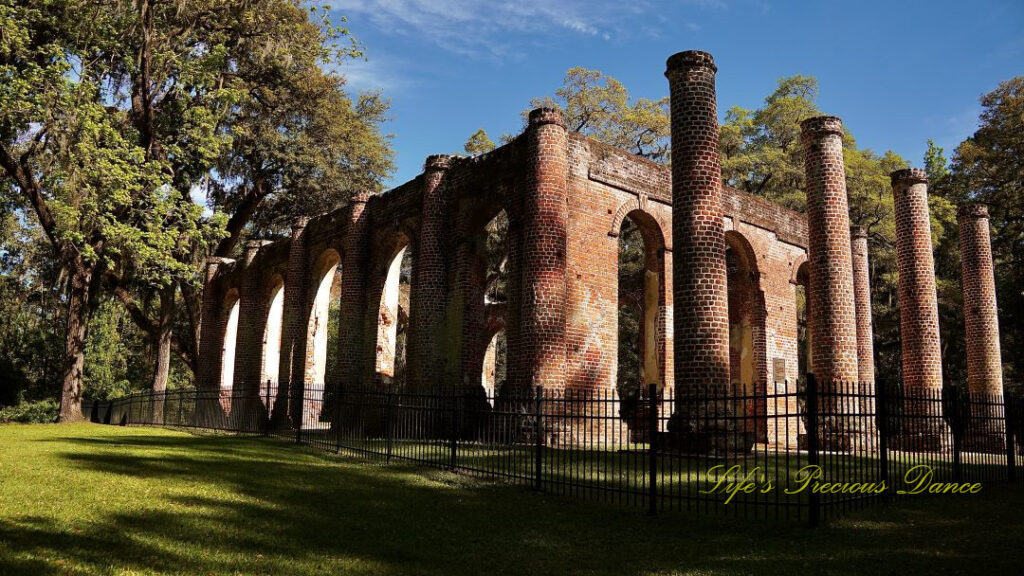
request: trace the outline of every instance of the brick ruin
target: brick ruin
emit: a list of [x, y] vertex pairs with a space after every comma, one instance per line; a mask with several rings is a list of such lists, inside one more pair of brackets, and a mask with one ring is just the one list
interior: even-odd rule
[[[482, 395], [495, 387], [495, 343], [502, 334], [505, 372], [500, 394], [544, 389], [615, 393], [618, 367], [619, 237], [627, 218], [639, 229], [644, 245], [640, 380], [679, 395], [697, 391], [794, 392], [799, 374], [798, 290], [807, 297], [807, 367], [826, 385], [838, 380], [874, 390], [867, 236], [849, 225], [839, 118], [813, 117], [801, 125], [808, 188], [806, 215], [723, 185], [719, 165], [715, 65], [710, 54], [690, 50], [670, 57], [666, 69], [671, 97], [671, 169], [569, 131], [559, 110], [540, 108], [530, 113], [524, 133], [505, 145], [477, 157], [430, 156], [420, 176], [380, 195], [355, 195], [345, 208], [294, 224], [290, 239], [247, 242], [241, 260], [210, 259], [206, 268], [197, 387], [269, 398], [268, 410], [277, 426], [313, 425], [316, 409], [291, 401], [311, 385], [362, 387], [401, 381], [407, 390], [425, 390], [441, 383]], [[904, 377], [913, 389], [938, 390], [942, 383], [926, 185], [921, 170], [894, 172]], [[986, 211], [967, 206], [959, 212], [971, 391], [1002, 392], [992, 261]], [[487, 233], [499, 219], [507, 222], [503, 254], [496, 268]], [[502, 270], [504, 299], [491, 298], [492, 271]], [[404, 374], [395, 374], [395, 356], [404, 352]]]

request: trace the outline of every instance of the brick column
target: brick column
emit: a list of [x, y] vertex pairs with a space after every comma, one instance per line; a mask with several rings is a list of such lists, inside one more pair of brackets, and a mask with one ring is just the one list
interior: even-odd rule
[[219, 390], [222, 364], [223, 344], [225, 315], [222, 306], [223, 295], [217, 287], [216, 280], [221, 267], [233, 263], [230, 259], [210, 257], [206, 260], [204, 286], [202, 297], [199, 353], [196, 382], [197, 389], [214, 391]]
[[852, 392], [859, 377], [857, 320], [854, 287], [849, 215], [842, 142], [842, 121], [837, 117], [819, 116], [801, 122], [801, 136], [805, 167], [805, 184], [807, 197], [810, 333], [813, 339], [811, 364], [820, 387], [820, 446], [840, 450], [849, 449], [853, 432], [860, 427], [858, 421], [842, 416], [858, 413], [860, 406], [847, 398], [831, 395], [840, 392]]
[[936, 450], [941, 448], [942, 422], [937, 419], [941, 414], [936, 403], [914, 399], [941, 398], [942, 372], [940, 338], [934, 264], [927, 191], [927, 176], [923, 169], [905, 169], [892, 172], [891, 179], [894, 197], [898, 279], [898, 297], [900, 324], [902, 380], [904, 393], [908, 396], [903, 410], [911, 415], [928, 416], [928, 420], [918, 422], [921, 426], [907, 434], [911, 449]]
[[369, 371], [363, 364], [375, 355], [366, 349], [374, 344], [366, 342], [364, 322], [368, 304], [367, 300], [366, 279], [369, 263], [369, 215], [366, 210], [370, 195], [362, 192], [353, 196], [350, 201], [347, 228], [343, 241], [339, 344], [338, 354], [339, 364], [339, 386], [347, 388], [358, 388], [367, 384], [362, 377]]
[[447, 260], [446, 239], [450, 232], [447, 228], [447, 193], [443, 181], [452, 158], [445, 155], [433, 155], [426, 159], [423, 177], [420, 230], [418, 242], [413, 254], [413, 278], [410, 289], [409, 329], [406, 352], [407, 361], [406, 380], [411, 390], [424, 390], [434, 386], [452, 384], [445, 381], [445, 367], [446, 321], [445, 316], [447, 293]]
[[307, 305], [308, 279], [308, 269], [306, 245], [306, 230], [308, 218], [302, 217], [293, 225], [289, 249], [287, 274], [285, 285], [278, 392], [272, 415], [275, 425], [284, 426], [290, 423], [294, 427], [301, 423], [302, 398], [304, 386], [309, 309]]
[[[968, 390], [971, 394], [999, 396], [1003, 394], [1002, 370], [993, 258], [991, 247], [988, 208], [982, 204], [968, 204], [958, 208], [959, 242], [962, 264], [962, 285], [966, 331]], [[1003, 431], [1000, 426], [985, 426], [981, 433], [972, 431], [972, 443], [987, 451], [998, 451], [1003, 443]], [[990, 407], [975, 414], [984, 418], [998, 417], [1001, 411]]]
[[224, 258], [207, 258], [202, 300], [199, 351], [196, 381], [196, 388], [203, 393], [196, 407], [196, 422], [206, 425], [221, 424], [224, 412], [216, 394], [222, 386], [221, 382], [225, 325], [227, 318], [223, 305], [224, 294], [217, 288], [217, 275], [235, 261]]
[[526, 138], [528, 165], [525, 181], [520, 191], [522, 232], [520, 245], [516, 247], [521, 293], [516, 299], [519, 304], [518, 329], [507, 333], [510, 339], [508, 380], [512, 390], [533, 390], [537, 385], [549, 390], [564, 388], [566, 377], [566, 323], [567, 289], [566, 285], [568, 141], [564, 117], [559, 110], [539, 107], [529, 114]]
[[[859, 391], [863, 394], [874, 396], [875, 373], [873, 353], [873, 329], [868, 240], [867, 231], [862, 227], [856, 226], [851, 229], [851, 254], [856, 312], [858, 375]], [[866, 399], [862, 399], [861, 406], [863, 412], [870, 413], [874, 411], [874, 403]]]
[[842, 144], [842, 121], [836, 117], [822, 116], [805, 120], [801, 124], [806, 183], [809, 245], [808, 252], [809, 273], [814, 344], [812, 364], [819, 383], [854, 382], [859, 378], [856, 314], [848, 205]]
[[698, 51], [676, 53], [667, 60], [665, 75], [669, 82], [671, 105], [672, 233], [675, 245], [672, 254], [674, 313], [674, 383], [678, 395], [705, 390], [719, 393], [727, 390], [730, 380], [729, 329], [725, 233], [722, 217], [722, 187], [719, 160], [717, 110], [715, 79], [717, 69], [710, 54]]
[[267, 320], [266, 316], [268, 303], [261, 284], [260, 270], [252, 265], [260, 249], [268, 242], [259, 240], [251, 240], [245, 243], [242, 274], [239, 297], [239, 316], [234, 374], [237, 385], [232, 388], [236, 393], [240, 392], [249, 397], [258, 398], [262, 373], [263, 333]]

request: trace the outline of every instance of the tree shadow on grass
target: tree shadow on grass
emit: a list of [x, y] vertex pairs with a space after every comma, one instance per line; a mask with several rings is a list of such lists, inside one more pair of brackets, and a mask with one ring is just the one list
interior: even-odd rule
[[[0, 574], [114, 573], [127, 570], [144, 573], [220, 574], [479, 574], [866, 573], [969, 572], [983, 564], [992, 573], [1015, 570], [1024, 541], [1024, 519], [992, 499], [955, 498], [914, 502], [909, 506], [873, 510], [817, 530], [773, 522], [669, 513], [651, 519], [640, 512], [473, 481], [447, 473], [417, 471], [404, 465], [387, 467], [330, 456], [277, 441], [226, 437], [141, 434], [107, 437], [63, 438], [59, 441], [87, 448], [60, 454], [72, 478], [76, 469], [143, 479], [160, 487], [147, 505], [94, 510], [90, 521], [64, 526], [38, 514], [0, 520]], [[1024, 503], [1019, 493], [1005, 488], [1000, 495]]]

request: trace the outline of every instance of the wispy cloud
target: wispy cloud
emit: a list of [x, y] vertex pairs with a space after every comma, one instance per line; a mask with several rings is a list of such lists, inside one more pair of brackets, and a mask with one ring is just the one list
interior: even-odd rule
[[[627, 5], [617, 2], [590, 0], [424, 0], [330, 0], [331, 6], [354, 20], [360, 19], [385, 32], [419, 38], [462, 56], [483, 59], [517, 59], [523, 56], [524, 47], [518, 36], [527, 35], [534, 39], [564, 34], [569, 34], [606, 40], [615, 40], [633, 34], [658, 11], [649, 0], [634, 1]], [[721, 8], [726, 4], [721, 0], [687, 0], [697, 8]], [[684, 24], [692, 30], [695, 25]]]
[[344, 62], [340, 68], [340, 72], [344, 74], [348, 87], [357, 92], [379, 90], [392, 95], [406, 90], [414, 86], [415, 80], [408, 72], [408, 66], [405, 61], [385, 54], [379, 54], [371, 50], [365, 59], [351, 59]]

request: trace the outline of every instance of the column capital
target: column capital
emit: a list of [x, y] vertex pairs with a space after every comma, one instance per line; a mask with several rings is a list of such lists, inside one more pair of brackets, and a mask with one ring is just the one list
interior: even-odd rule
[[566, 130], [567, 126], [563, 112], [557, 108], [547, 107], [541, 107], [531, 111], [528, 116], [528, 127], [533, 128], [548, 124], [554, 124]]
[[988, 206], [986, 204], [979, 202], [969, 202], [958, 206], [957, 213], [958, 220], [965, 219], [985, 219], [989, 218]]
[[696, 50], [689, 50], [675, 53], [667, 59], [665, 75], [669, 77], [674, 74], [684, 72], [693, 69], [709, 69], [713, 74], [717, 72], [717, 66], [715, 65], [713, 56], [707, 52]]
[[801, 134], [803, 138], [823, 138], [830, 135], [843, 135], [843, 123], [840, 117], [827, 115], [823, 115], [805, 119], [800, 123], [801, 129]]
[[927, 173], [923, 169], [917, 168], [909, 168], [894, 171], [890, 174], [891, 182], [894, 187], [899, 186], [909, 186], [915, 184], [928, 183]]
[[850, 228], [851, 239], [868, 239], [868, 233], [866, 228], [859, 225], [855, 225]]

